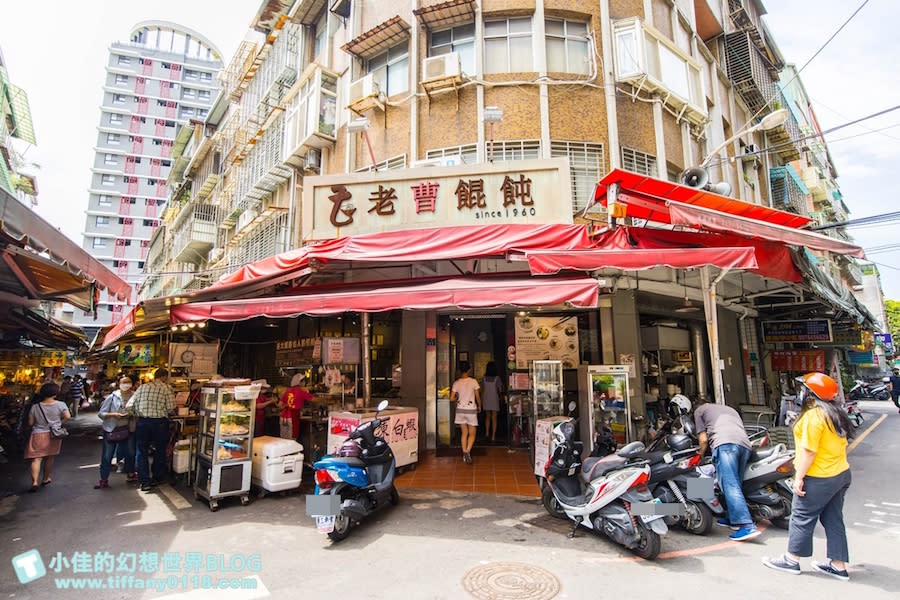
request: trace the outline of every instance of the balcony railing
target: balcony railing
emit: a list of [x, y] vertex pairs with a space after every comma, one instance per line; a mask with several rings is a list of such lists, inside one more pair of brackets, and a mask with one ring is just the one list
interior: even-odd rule
[[174, 261], [192, 264], [199, 264], [206, 259], [206, 255], [216, 242], [218, 226], [218, 210], [215, 206], [197, 204], [188, 209], [188, 214], [184, 215], [173, 227], [172, 240], [173, 238]]
[[739, 31], [725, 35], [725, 43], [726, 63], [728, 76], [752, 113], [756, 113], [765, 107], [772, 99], [775, 94], [775, 78], [777, 74], [769, 61], [762, 56], [757, 46], [753, 43], [749, 31]]
[[773, 207], [802, 215], [809, 214], [807, 203], [808, 192], [799, 176], [791, 165], [770, 169], [771, 195]]

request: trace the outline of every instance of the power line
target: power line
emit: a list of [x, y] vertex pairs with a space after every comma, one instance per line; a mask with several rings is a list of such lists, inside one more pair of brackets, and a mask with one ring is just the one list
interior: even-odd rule
[[862, 3], [832, 35], [807, 61], [797, 72], [798, 74], [809, 65], [816, 56], [823, 51], [826, 46], [831, 42], [862, 9], [867, 4], [869, 0], [864, 0]]

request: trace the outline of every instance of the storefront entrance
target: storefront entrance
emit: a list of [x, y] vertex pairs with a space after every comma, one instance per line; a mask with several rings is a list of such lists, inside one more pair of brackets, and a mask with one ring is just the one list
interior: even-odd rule
[[[459, 364], [464, 361], [469, 363], [471, 368], [469, 375], [479, 381], [483, 392], [485, 373], [489, 363], [493, 361], [501, 382], [508, 382], [507, 347], [512, 343], [508, 338], [508, 317], [504, 313], [487, 314], [438, 315], [437, 387], [438, 391], [437, 422], [437, 455], [457, 455], [460, 451], [460, 429], [455, 424], [455, 404], [448, 401], [453, 383], [460, 375]], [[486, 427], [487, 411], [481, 411], [474, 454], [482, 454], [485, 447], [492, 446], [502, 447], [508, 445], [508, 411], [505, 403], [501, 398], [496, 415], [497, 425], [493, 440]]]

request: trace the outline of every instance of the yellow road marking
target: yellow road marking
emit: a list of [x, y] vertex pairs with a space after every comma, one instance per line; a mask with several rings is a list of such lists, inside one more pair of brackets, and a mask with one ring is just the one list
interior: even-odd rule
[[865, 430], [863, 434], [854, 440], [851, 444], [848, 449], [848, 453], [853, 451], [854, 448], [865, 439], [868, 434], [872, 431], [886, 419], [888, 415], [883, 414], [875, 423]]

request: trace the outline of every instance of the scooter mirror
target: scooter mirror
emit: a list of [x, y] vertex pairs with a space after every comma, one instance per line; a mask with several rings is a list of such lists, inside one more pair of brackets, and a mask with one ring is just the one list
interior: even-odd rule
[[380, 412], [384, 411], [388, 406], [389, 404], [388, 400], [383, 400], [378, 404], [377, 409], [377, 411]]
[[577, 403], [574, 401], [570, 401], [570, 402], [568, 405], [568, 409], [570, 413], [574, 411], [577, 406]]

